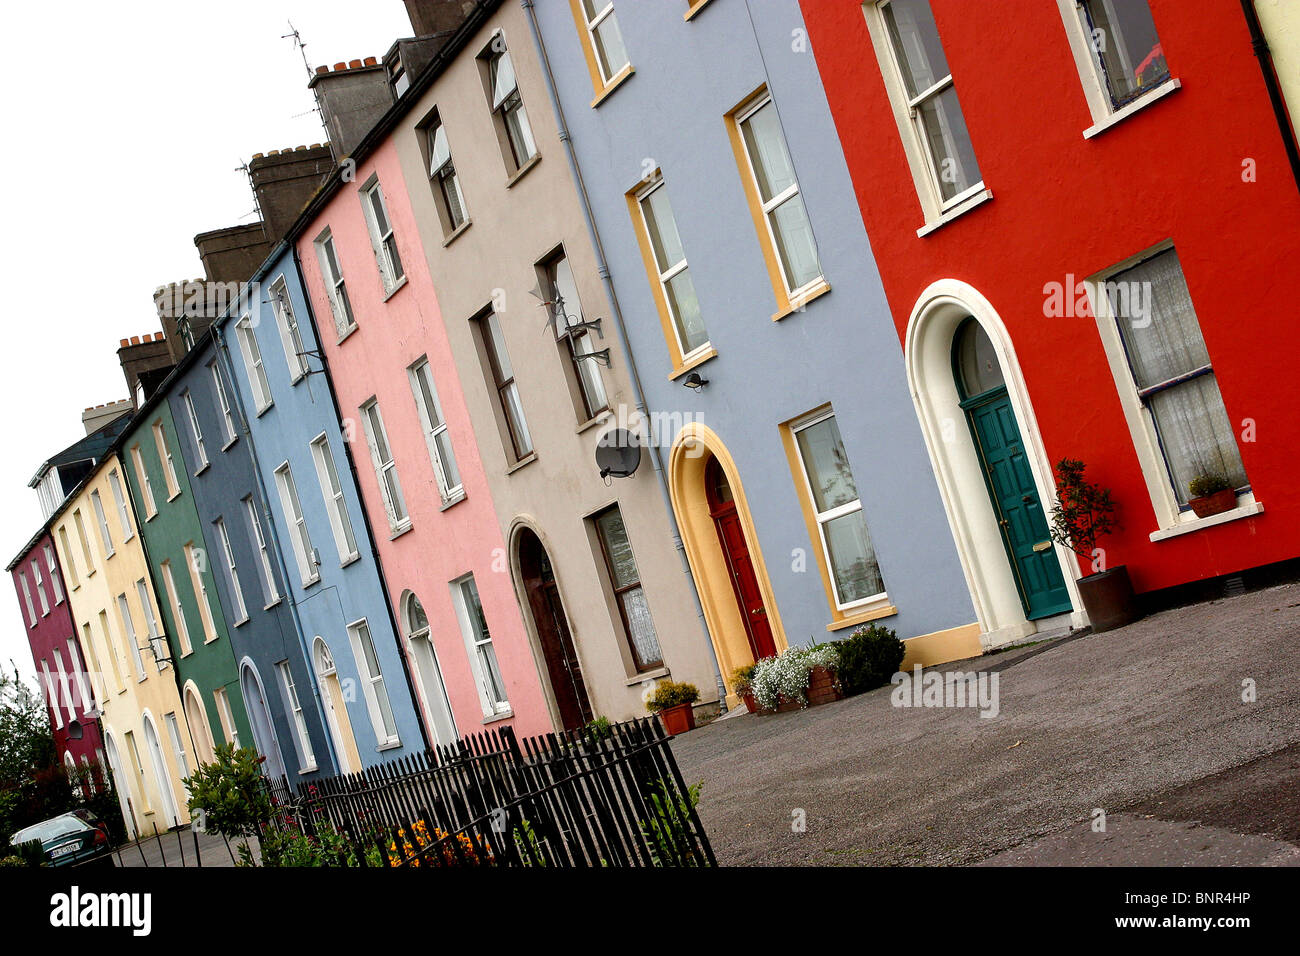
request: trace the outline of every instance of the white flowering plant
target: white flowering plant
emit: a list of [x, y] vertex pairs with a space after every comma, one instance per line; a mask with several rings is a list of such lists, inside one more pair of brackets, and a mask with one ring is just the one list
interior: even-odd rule
[[838, 652], [834, 645], [827, 644], [808, 647], [793, 647], [776, 657], [765, 658], [757, 663], [751, 679], [751, 690], [756, 701], [764, 710], [775, 710], [783, 697], [798, 701], [807, 706], [807, 692], [811, 679], [811, 672], [818, 667], [833, 669], [838, 662]]

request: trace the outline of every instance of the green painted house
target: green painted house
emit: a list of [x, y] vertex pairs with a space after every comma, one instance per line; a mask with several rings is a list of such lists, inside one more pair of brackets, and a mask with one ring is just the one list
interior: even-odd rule
[[175, 663], [177, 676], [196, 761], [211, 762], [214, 747], [223, 743], [252, 746], [253, 736], [239, 686], [236, 659], [214, 577], [213, 556], [209, 553], [168, 401], [165, 387], [142, 406], [120, 442], [120, 452], [144, 542], [146, 554]]

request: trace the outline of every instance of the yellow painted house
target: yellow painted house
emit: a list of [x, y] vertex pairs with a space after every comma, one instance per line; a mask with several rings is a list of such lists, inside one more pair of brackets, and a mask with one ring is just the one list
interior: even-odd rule
[[1300, 4], [1292, 0], [1255, 0], [1255, 6], [1262, 30], [1268, 43], [1276, 74], [1294, 126], [1300, 121]]
[[188, 821], [187, 796], [182, 780], [190, 771], [187, 749], [190, 733], [169, 659], [171, 652], [161, 625], [158, 605], [120, 459], [114, 454], [103, 457], [95, 470], [68, 499], [50, 525], [66, 577], [72, 614], [86, 655], [95, 697], [101, 709], [105, 751], [126, 819], [141, 837]]

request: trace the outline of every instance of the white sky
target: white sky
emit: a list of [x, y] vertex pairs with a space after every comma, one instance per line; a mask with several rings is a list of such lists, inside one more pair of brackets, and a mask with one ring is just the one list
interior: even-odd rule
[[[25, 485], [45, 458], [85, 435], [79, 418], [84, 407], [129, 397], [115, 352], [120, 338], [160, 330], [150, 294], [159, 284], [203, 275], [192, 237], [202, 231], [253, 221], [254, 198], [239, 165], [254, 153], [325, 141], [300, 53], [285, 35], [290, 19], [303, 38], [311, 67], [384, 54], [395, 39], [412, 34], [402, 0], [224, 0], [219, 4], [176, 0], [109, 4], [79, 0], [56, 4], [10, 4], [5, 13], [9, 80], [0, 121], [0, 155], [6, 177], [0, 238], [0, 285], [5, 291], [6, 336], [0, 355], [0, 399], [11, 414], [0, 463], [0, 566], [6, 565], [43, 522], [34, 491]], [[0, 584], [0, 660], [8, 670], [11, 658], [29, 678], [35, 674], [13, 586], [7, 574]]]

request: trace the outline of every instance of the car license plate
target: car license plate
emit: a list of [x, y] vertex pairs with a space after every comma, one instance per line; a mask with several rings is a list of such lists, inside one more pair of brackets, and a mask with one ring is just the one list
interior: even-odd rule
[[57, 858], [76, 851], [80, 845], [76, 843], [70, 843], [54, 848], [51, 853], [51, 858]]

